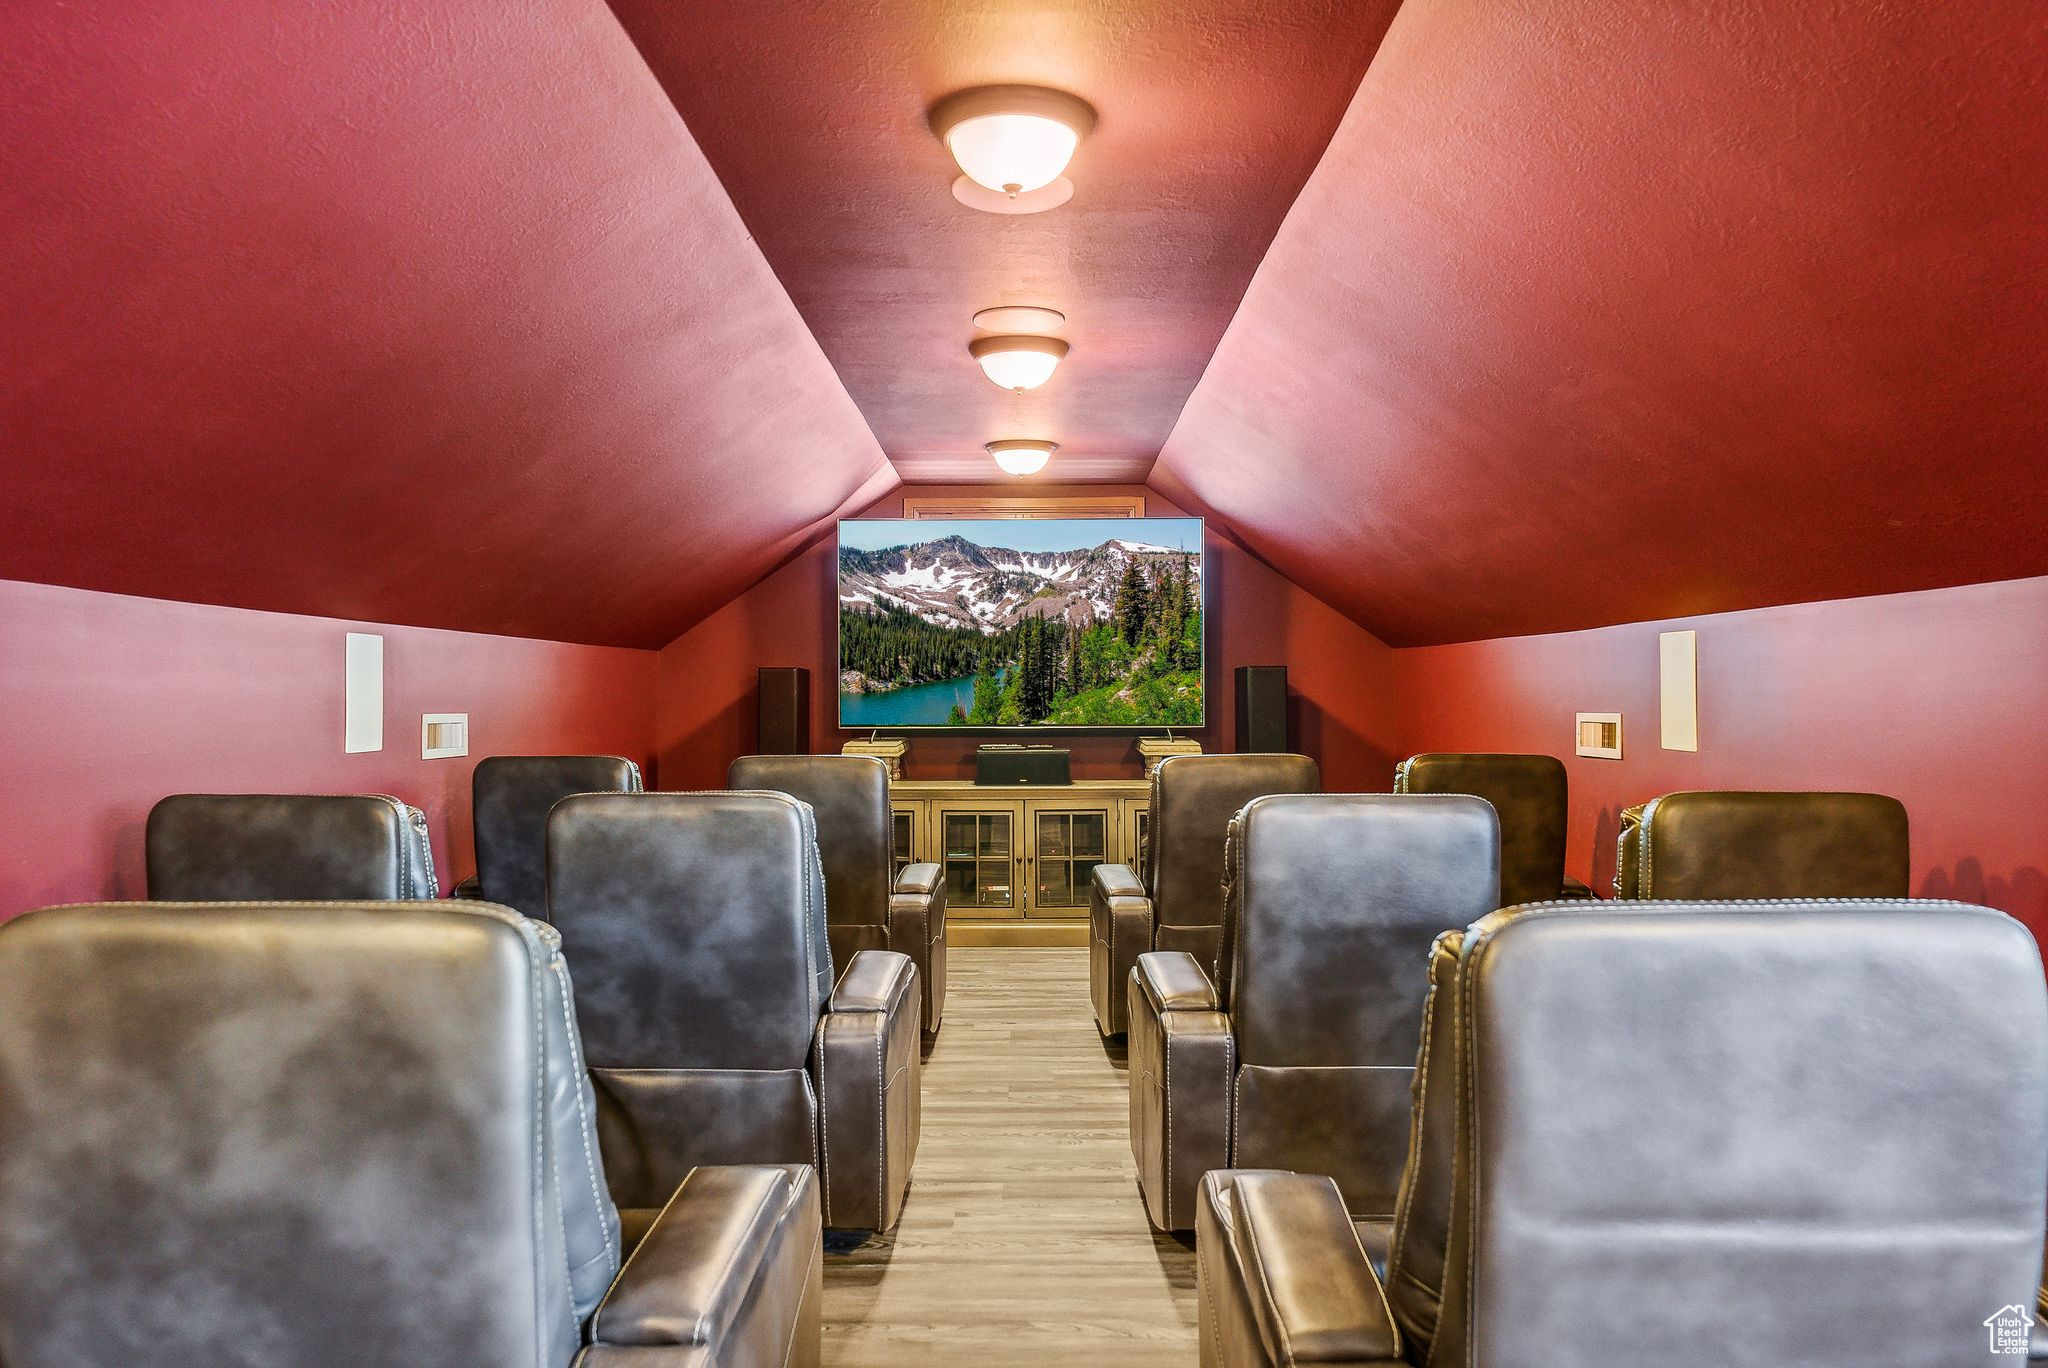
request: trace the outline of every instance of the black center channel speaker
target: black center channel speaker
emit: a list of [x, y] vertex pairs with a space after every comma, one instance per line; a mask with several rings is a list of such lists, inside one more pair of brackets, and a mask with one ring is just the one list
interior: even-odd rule
[[809, 670], [801, 667], [761, 667], [758, 672], [758, 753], [769, 755], [806, 755], [811, 753]]
[[1236, 748], [1239, 753], [1291, 753], [1287, 717], [1287, 671], [1285, 666], [1242, 666], [1235, 671]]
[[975, 785], [980, 786], [1063, 786], [1070, 783], [1070, 751], [1055, 747], [989, 744], [977, 747]]

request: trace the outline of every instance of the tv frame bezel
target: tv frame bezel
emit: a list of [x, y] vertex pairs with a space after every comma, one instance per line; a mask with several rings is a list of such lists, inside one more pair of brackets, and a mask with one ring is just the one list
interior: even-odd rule
[[[1188, 734], [1206, 729], [1210, 724], [1212, 672], [1210, 548], [1205, 517], [1194, 515], [1165, 515], [1130, 518], [1090, 516], [1011, 518], [843, 518], [835, 520], [833, 554], [834, 658], [832, 674], [835, 698], [834, 721], [840, 731], [868, 735], [1020, 736], [1106, 735], [1145, 736]], [[847, 725], [840, 708], [844, 696], [837, 685], [843, 661], [838, 588], [842, 529], [845, 525], [885, 522], [905, 523], [1070, 522], [1143, 522], [1156, 521], [1195, 522], [1200, 536], [1202, 567], [1199, 596], [1202, 616], [1202, 722], [1192, 725], [1142, 724], [1059, 725], [1035, 724], [984, 725], [900, 724], [877, 726]]]

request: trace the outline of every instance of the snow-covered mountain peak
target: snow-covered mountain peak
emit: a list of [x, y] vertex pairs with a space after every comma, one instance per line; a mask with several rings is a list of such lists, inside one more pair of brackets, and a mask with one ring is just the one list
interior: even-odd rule
[[[1177, 571], [1185, 554], [1175, 549], [1116, 537], [1094, 546], [1054, 552], [1024, 552], [1009, 548], [980, 546], [956, 534], [923, 542], [868, 551], [841, 547], [839, 593], [842, 611], [874, 612], [902, 609], [933, 623], [995, 634], [1027, 616], [1061, 617], [1077, 625], [1108, 618], [1127, 565], [1134, 558], [1149, 568], [1162, 562]], [[1199, 582], [1202, 557], [1187, 553], [1186, 560]]]

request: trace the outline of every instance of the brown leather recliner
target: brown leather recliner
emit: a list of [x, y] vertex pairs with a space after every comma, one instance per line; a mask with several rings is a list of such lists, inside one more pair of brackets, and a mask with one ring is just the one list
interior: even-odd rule
[[1900, 898], [1908, 897], [1910, 858], [1906, 809], [1894, 798], [1866, 793], [1705, 791], [1668, 794], [1621, 813], [1615, 897], [1623, 899]]
[[35, 911], [0, 927], [0, 1308], [0, 1359], [12, 1368], [216, 1368], [229, 1363], [362, 1368], [736, 1368], [820, 1361], [820, 1236], [816, 1179], [807, 1167], [702, 1168], [687, 1174], [629, 1262], [591, 1135], [592, 1096], [578, 1053], [569, 982], [553, 931], [489, 904], [106, 904]]
[[182, 794], [164, 798], [154, 806], [146, 822], [145, 855], [148, 897], [157, 901], [392, 900], [433, 899], [439, 896], [425, 815], [418, 809], [386, 795], [278, 795]]
[[1231, 825], [1227, 848], [1227, 942], [1214, 984], [1191, 954], [1157, 951], [1141, 956], [1133, 975], [1130, 1044], [1131, 1138], [1148, 1215], [1161, 1230], [1193, 1229], [1199, 1180], [1207, 1170], [1237, 1166], [1299, 1168], [1335, 1175], [1351, 1214], [1389, 1229], [1410, 1135], [1410, 1082], [1417, 1054], [1429, 948], [1441, 931], [1470, 923], [1498, 906], [1499, 835], [1494, 809], [1471, 796], [1293, 795], [1255, 798]]
[[1565, 872], [1568, 813], [1568, 782], [1564, 763], [1553, 755], [1474, 753], [1423, 753], [1408, 758], [1397, 767], [1393, 791], [1398, 794], [1469, 794], [1490, 802], [1499, 816], [1501, 833], [1501, 906], [1571, 898], [1591, 898], [1591, 889]]
[[814, 1162], [822, 1170], [825, 1225], [850, 1230], [888, 1229], [899, 1216], [919, 1135], [921, 1042], [917, 970], [908, 957], [889, 951], [860, 951], [836, 983], [825, 930], [823, 885], [810, 808], [783, 793], [573, 795], [553, 807], [548, 830], [549, 909], [580, 982], [579, 1014], [597, 1098], [598, 1129], [612, 1190], [630, 1226], [643, 1218], [697, 1164]]
[[546, 825], [549, 812], [559, 799], [582, 792], [638, 793], [644, 789], [639, 765], [620, 757], [591, 755], [557, 756], [489, 756], [480, 761], [471, 776], [476, 874], [456, 887], [452, 896], [478, 898], [514, 908], [530, 918], [546, 919]]
[[1213, 1172], [1204, 1181], [1197, 1243], [1203, 1365], [1254, 1368], [1315, 1362], [1443, 1368], [1569, 1368], [1654, 1362], [1664, 1368], [1943, 1368], [2014, 1361], [1988, 1350], [1988, 1318], [2035, 1302], [2041, 1268], [2048, 1161], [2048, 1002], [2039, 952], [2022, 926], [1989, 908], [1876, 899], [1841, 903], [1669, 902], [1505, 910], [1443, 940], [1435, 956], [1416, 1128], [1391, 1257], [1378, 1278], [1328, 1178], [1298, 1173]]
[[1125, 865], [1099, 864], [1093, 870], [1090, 899], [1090, 993], [1097, 1026], [1105, 1036], [1125, 1035], [1129, 1022], [1128, 982], [1139, 955], [1154, 950], [1188, 952], [1212, 976], [1221, 949], [1224, 843], [1231, 819], [1251, 799], [1270, 794], [1315, 793], [1321, 788], [1318, 767], [1309, 757], [1286, 754], [1172, 755], [1155, 766], [1151, 782], [1148, 841], [1142, 880]]
[[814, 814], [825, 881], [828, 937], [835, 964], [847, 965], [860, 950], [892, 950], [909, 956], [917, 967], [923, 993], [923, 1030], [930, 1035], [939, 1030], [946, 987], [946, 906], [944, 884], [937, 863], [914, 863], [893, 874], [893, 837], [887, 765], [872, 756], [760, 756], [739, 757], [729, 768], [728, 787], [738, 791], [779, 791], [810, 804]]

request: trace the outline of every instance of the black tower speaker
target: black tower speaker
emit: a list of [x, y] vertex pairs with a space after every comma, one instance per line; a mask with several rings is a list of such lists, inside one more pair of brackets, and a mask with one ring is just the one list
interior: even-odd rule
[[1239, 753], [1285, 753], [1290, 751], [1287, 716], [1287, 669], [1283, 666], [1242, 666], [1235, 671], [1236, 748]]
[[811, 753], [809, 670], [801, 667], [761, 667], [758, 672], [758, 753], [776, 755], [803, 755]]

